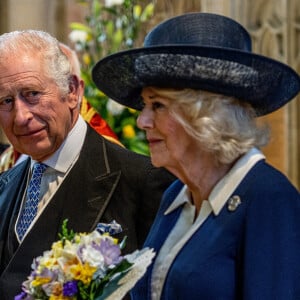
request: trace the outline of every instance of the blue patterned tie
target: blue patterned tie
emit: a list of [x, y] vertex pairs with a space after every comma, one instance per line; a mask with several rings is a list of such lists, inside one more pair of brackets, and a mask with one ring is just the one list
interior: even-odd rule
[[33, 167], [32, 175], [27, 190], [27, 197], [25, 205], [21, 213], [17, 227], [17, 232], [20, 240], [22, 240], [28, 228], [35, 217], [37, 213], [38, 203], [39, 203], [40, 189], [41, 179], [44, 172], [47, 167], [45, 164], [39, 163], [35, 163]]

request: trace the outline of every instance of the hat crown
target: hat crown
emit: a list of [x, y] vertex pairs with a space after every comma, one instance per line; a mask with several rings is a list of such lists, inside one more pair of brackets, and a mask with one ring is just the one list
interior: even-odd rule
[[144, 40], [144, 47], [119, 52], [102, 59], [93, 67], [92, 76], [94, 81], [99, 89], [112, 99], [124, 105], [139, 110], [144, 106], [141, 99], [141, 89], [146, 86], [158, 86], [164, 88], [185, 88], [210, 91], [214, 93], [231, 96], [251, 104], [258, 116], [264, 115], [279, 109], [299, 93], [300, 89], [300, 77], [294, 70], [287, 65], [275, 60], [252, 52], [250, 35], [242, 25], [227, 17], [209, 13], [190, 13], [174, 17], [159, 24], [150, 31]]
[[144, 44], [145, 47], [175, 45], [185, 45], [205, 47], [227, 48], [244, 51], [251, 52], [251, 39], [247, 31], [237, 22], [229, 18], [220, 15], [207, 13], [190, 13], [172, 18], [157, 25], [153, 30], [149, 32], [145, 39]]

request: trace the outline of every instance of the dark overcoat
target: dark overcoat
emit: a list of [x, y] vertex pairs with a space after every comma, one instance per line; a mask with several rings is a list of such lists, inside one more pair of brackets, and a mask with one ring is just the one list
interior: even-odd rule
[[128, 237], [124, 253], [132, 251], [137, 248], [141, 248], [154, 218], [163, 192], [174, 179], [166, 170], [154, 168], [151, 163], [149, 158], [135, 153], [110, 142], [100, 136], [89, 126], [84, 144], [77, 161], [50, 201], [29, 233], [19, 247], [14, 231], [15, 222], [26, 185], [27, 176], [30, 166], [30, 159], [1, 174], [0, 181], [0, 300], [10, 300], [21, 291], [21, 284], [30, 273], [30, 269], [33, 258], [42, 255], [43, 251], [50, 250], [52, 243], [57, 240], [63, 220], [68, 219], [68, 227], [77, 232], [91, 232], [99, 222], [110, 223], [113, 219], [123, 227], [123, 234]]

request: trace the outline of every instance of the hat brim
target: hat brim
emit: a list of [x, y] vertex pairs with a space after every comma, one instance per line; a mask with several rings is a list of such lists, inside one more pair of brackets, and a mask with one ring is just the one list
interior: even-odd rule
[[235, 97], [252, 105], [256, 112], [257, 116], [265, 115], [279, 109], [296, 95], [300, 89], [300, 80], [298, 74], [290, 67], [278, 61], [260, 55], [242, 51], [221, 48], [178, 45], [160, 46], [140, 48], [124, 51], [108, 56], [98, 62], [92, 70], [92, 78], [98, 88], [110, 98], [128, 107], [141, 110], [143, 106], [140, 94], [143, 87], [148, 86], [156, 86], [170, 88], [187, 88], [200, 89]]

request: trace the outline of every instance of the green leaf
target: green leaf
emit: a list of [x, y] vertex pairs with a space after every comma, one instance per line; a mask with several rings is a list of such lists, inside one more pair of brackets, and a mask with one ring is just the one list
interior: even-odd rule
[[118, 276], [109, 282], [105, 287], [102, 294], [96, 297], [95, 300], [104, 300], [114, 292], [119, 286], [118, 282], [127, 274], [127, 272], [123, 272], [125, 273], [122, 273]]
[[66, 240], [72, 241], [75, 235], [74, 231], [73, 230], [69, 230], [67, 227], [68, 219], [65, 219], [62, 224], [61, 231], [62, 232], [58, 234], [58, 236], [61, 240], [63, 243], [64, 244]]
[[143, 22], [147, 21], [153, 14], [154, 12], [154, 5], [153, 3], [149, 3], [145, 8], [141, 15], [140, 20]]
[[76, 22], [72, 22], [72, 24], [71, 22], [69, 26], [70, 28], [70, 29], [74, 30], [78, 30], [83, 31], [89, 33], [93, 32], [92, 31], [90, 27], [85, 25], [81, 23]]

